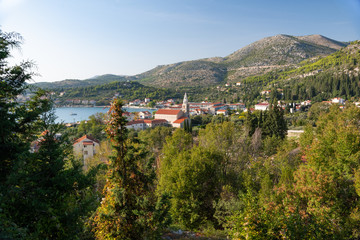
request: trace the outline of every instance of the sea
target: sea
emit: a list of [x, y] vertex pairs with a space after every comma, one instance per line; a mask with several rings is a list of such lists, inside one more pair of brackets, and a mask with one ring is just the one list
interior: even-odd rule
[[[58, 123], [72, 123], [89, 119], [89, 116], [93, 115], [97, 113], [107, 113], [109, 109], [108, 107], [61, 107], [59, 108], [55, 108], [55, 114], [57, 118], [56, 118], [55, 122]], [[132, 112], [148, 111], [152, 113], [157, 109], [145, 108], [124, 108], [125, 111]]]

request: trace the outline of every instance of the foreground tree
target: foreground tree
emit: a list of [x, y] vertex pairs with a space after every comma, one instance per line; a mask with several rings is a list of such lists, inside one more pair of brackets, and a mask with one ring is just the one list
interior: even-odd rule
[[[31, 100], [21, 104], [17, 100], [17, 96], [26, 92], [29, 88], [25, 81], [30, 79], [32, 75], [30, 71], [31, 64], [27, 62], [14, 66], [8, 66], [7, 59], [10, 55], [11, 48], [20, 45], [21, 37], [16, 33], [4, 33], [0, 31], [0, 239], [74, 239], [79, 238], [82, 232], [82, 221], [88, 212], [90, 202], [91, 195], [88, 190], [92, 183], [91, 179], [82, 174], [80, 165], [73, 162], [66, 138], [56, 139], [55, 135], [61, 126], [54, 124], [54, 116], [51, 112], [52, 105], [44, 91], [38, 91]], [[30, 151], [30, 143], [36, 140], [38, 148], [34, 151]]]
[[149, 239], [158, 237], [163, 227], [168, 224], [167, 211], [167, 202], [165, 198], [160, 198], [157, 204], [155, 196], [152, 192], [153, 180], [154, 176], [153, 171], [144, 171], [140, 163], [144, 157], [144, 153], [138, 145], [130, 142], [127, 138], [126, 120], [122, 115], [122, 102], [116, 99], [108, 112], [111, 114], [107, 129], [107, 133], [111, 139], [115, 154], [110, 157], [109, 164], [110, 164], [107, 178], [107, 182], [104, 188], [104, 197], [99, 207], [93, 217], [92, 224], [96, 239]]

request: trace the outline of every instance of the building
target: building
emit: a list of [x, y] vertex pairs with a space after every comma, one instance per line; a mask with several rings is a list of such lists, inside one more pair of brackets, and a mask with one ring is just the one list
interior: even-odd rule
[[184, 121], [190, 121], [189, 115], [190, 109], [187, 94], [185, 93], [182, 106], [181, 109], [159, 109], [155, 114], [155, 119], [165, 119], [168, 123], [169, 124], [174, 127], [181, 128], [184, 126]]
[[138, 113], [139, 118], [142, 119], [149, 119], [153, 116], [152, 115], [149, 111], [142, 111]]
[[188, 118], [186, 117], [182, 117], [176, 120], [172, 123], [172, 126], [178, 128], [184, 128], [185, 121], [188, 121]]
[[228, 114], [228, 110], [224, 109], [221, 109], [216, 111], [216, 115], [222, 115], [227, 116]]
[[147, 127], [147, 128], [151, 128], [161, 126], [168, 126], [168, 122], [164, 119], [146, 119], [144, 120], [143, 120]]
[[128, 129], [140, 130], [144, 130], [146, 127], [146, 123], [145, 125], [144, 120], [133, 120], [129, 122], [127, 122], [126, 127]]
[[345, 100], [341, 98], [338, 97], [336, 98], [331, 99], [331, 102], [335, 104], [344, 104], [345, 102]]
[[227, 105], [228, 109], [233, 110], [235, 110], [240, 111], [238, 110], [244, 111], [245, 109], [245, 104], [241, 103], [237, 103], [233, 104], [229, 104]]
[[123, 111], [122, 116], [125, 117], [128, 122], [133, 121], [135, 118], [135, 114], [131, 112], [124, 112]]
[[255, 105], [255, 110], [258, 110], [263, 111], [268, 110], [269, 106], [269, 103], [259, 103]]
[[75, 154], [78, 154], [83, 156], [84, 163], [87, 158], [92, 157], [94, 156], [96, 152], [96, 148], [99, 147], [100, 143], [99, 141], [88, 135], [84, 135], [84, 136], [76, 140], [73, 145], [73, 149]]

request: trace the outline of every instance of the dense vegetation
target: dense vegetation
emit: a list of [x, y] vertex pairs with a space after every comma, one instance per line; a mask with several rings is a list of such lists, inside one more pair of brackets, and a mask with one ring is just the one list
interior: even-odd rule
[[[8, 66], [7, 59], [10, 55], [10, 49], [19, 45], [21, 38], [16, 33], [0, 33], [0, 154], [0, 239], [70, 239], [85, 238], [84, 222], [95, 206], [97, 195], [92, 193], [91, 188], [95, 183], [93, 176], [93, 171], [83, 173], [81, 165], [74, 158], [68, 141], [66, 137], [59, 139], [54, 135], [61, 130], [62, 126], [54, 124], [54, 117], [51, 111], [51, 105], [44, 91], [37, 92], [32, 99], [24, 104], [20, 104], [14, 101], [17, 95], [23, 93], [26, 89], [25, 81], [31, 78], [30, 69], [30, 63], [25, 63], [13, 66]], [[30, 146], [35, 140], [39, 147], [37, 151], [30, 151]]]

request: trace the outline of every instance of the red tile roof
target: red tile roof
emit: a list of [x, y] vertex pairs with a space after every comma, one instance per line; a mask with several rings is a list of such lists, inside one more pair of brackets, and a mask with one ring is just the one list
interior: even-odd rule
[[164, 109], [160, 109], [154, 114], [158, 114], [171, 115], [176, 115], [182, 110], [178, 110]]
[[99, 141], [92, 137], [88, 135], [84, 135], [84, 136], [76, 140], [75, 141], [73, 145], [74, 145], [86, 139], [89, 139], [94, 142], [99, 143], [101, 143]]
[[173, 122], [174, 123], [180, 123], [184, 122], [187, 118], [188, 117], [184, 117], [180, 118]]
[[167, 120], [163, 119], [148, 119], [143, 121], [146, 123], [152, 123], [150, 124], [157, 123], [167, 123]]

